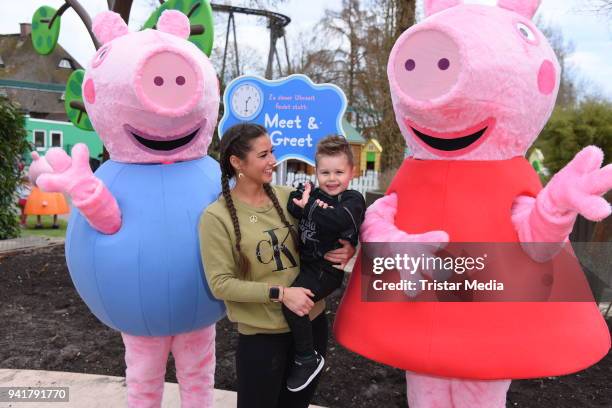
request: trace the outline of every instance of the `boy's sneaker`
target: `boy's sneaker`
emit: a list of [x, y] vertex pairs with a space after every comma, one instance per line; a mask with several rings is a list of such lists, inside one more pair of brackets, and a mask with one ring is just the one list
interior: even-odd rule
[[287, 387], [289, 391], [296, 392], [300, 391], [307, 387], [322, 369], [325, 362], [324, 358], [315, 351], [314, 356], [304, 358], [296, 356], [293, 366], [287, 380]]

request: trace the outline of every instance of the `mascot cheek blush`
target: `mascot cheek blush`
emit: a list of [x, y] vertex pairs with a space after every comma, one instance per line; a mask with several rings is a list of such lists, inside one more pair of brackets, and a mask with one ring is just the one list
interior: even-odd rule
[[89, 65], [83, 83], [83, 95], [87, 111], [111, 158], [92, 175], [88, 165], [89, 154], [85, 145], [75, 145], [70, 158], [61, 150], [51, 150], [45, 158], [53, 169], [38, 178], [37, 184], [47, 191], [61, 191], [69, 194], [75, 207], [67, 231], [66, 254], [70, 274], [79, 293], [96, 317], [109, 326], [122, 332], [126, 350], [128, 401], [130, 406], [146, 400], [153, 406], [161, 402], [168, 351], [174, 353], [183, 406], [212, 406], [215, 324], [225, 314], [223, 303], [213, 298], [203, 276], [197, 234], [197, 221], [201, 213], [220, 194], [220, 171], [218, 163], [206, 154], [217, 120], [220, 99], [217, 78], [211, 63], [201, 51], [187, 40], [190, 30], [188, 18], [177, 11], [165, 11], [158, 21], [157, 29], [131, 33], [119, 15], [107, 11], [94, 18], [93, 29], [102, 46]]
[[[369, 208], [361, 232], [363, 242], [498, 242], [513, 243], [545, 242], [560, 246], [567, 241], [577, 214], [598, 221], [610, 215], [610, 205], [599, 196], [612, 188], [612, 166], [601, 167], [603, 152], [593, 145], [584, 149], [542, 189], [538, 176], [523, 157], [553, 111], [559, 83], [559, 64], [550, 45], [531, 20], [539, 5], [539, 0], [499, 0], [497, 6], [469, 5], [457, 0], [424, 0], [427, 19], [404, 32], [393, 46], [388, 63], [388, 74], [396, 121], [414, 156], [405, 160], [385, 196]], [[470, 303], [394, 302], [367, 302], [361, 301], [362, 277], [358, 260], [337, 315], [334, 332], [339, 342], [349, 349], [374, 360], [407, 370], [409, 407], [504, 407], [510, 379], [563, 375], [583, 369], [599, 361], [610, 350], [610, 333], [594, 302], [478, 302]]]

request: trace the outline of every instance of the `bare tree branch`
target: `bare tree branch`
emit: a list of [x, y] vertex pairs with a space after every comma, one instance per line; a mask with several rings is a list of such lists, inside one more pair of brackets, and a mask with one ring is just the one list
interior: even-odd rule
[[126, 25], [129, 21], [129, 18], [133, 0], [115, 0], [114, 5], [112, 11], [116, 12], [121, 15], [122, 19], [126, 22]]
[[51, 28], [53, 25], [54, 21], [64, 13], [70, 6], [69, 4], [65, 3], [54, 13], [53, 17], [49, 20], [42, 19], [41, 22], [46, 23], [44, 22], [48, 23], [48, 27]]
[[63, 0], [68, 4], [69, 4], [81, 19], [87, 29], [92, 40], [96, 50], [100, 48], [101, 45], [95, 36], [92, 30], [92, 22], [91, 18], [87, 12], [78, 0]]
[[[391, 100], [386, 69], [389, 53], [398, 35], [414, 23], [415, 0], [342, 0], [342, 8], [338, 11], [326, 11], [324, 18], [318, 24], [312, 40], [305, 40], [301, 46], [301, 54], [293, 65], [295, 70], [309, 75], [315, 82], [333, 82], [345, 91], [352, 112], [347, 117], [365, 136], [377, 138], [383, 146], [382, 169], [392, 169], [398, 166], [404, 156], [405, 143], [398, 129]], [[317, 36], [324, 40], [320, 45], [316, 40]]]
[[589, 0], [585, 6], [584, 11], [592, 12], [606, 15], [612, 18], [612, 0]]

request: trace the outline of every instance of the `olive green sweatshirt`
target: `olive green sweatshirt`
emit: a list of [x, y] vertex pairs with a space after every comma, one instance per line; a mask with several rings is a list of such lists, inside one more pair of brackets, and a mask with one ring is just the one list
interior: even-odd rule
[[[271, 285], [291, 286], [299, 271], [299, 253], [288, 229], [282, 222], [273, 205], [257, 208], [240, 201], [232, 195], [241, 232], [241, 250], [249, 261], [249, 279], [240, 278], [238, 265], [239, 255], [235, 247], [236, 237], [231, 217], [222, 196], [208, 207], [201, 216], [199, 227], [200, 247], [206, 278], [213, 295], [225, 302], [229, 320], [238, 323], [238, 331], [243, 334], [270, 333], [288, 332], [289, 328], [282, 313], [281, 304], [269, 301], [269, 289]], [[287, 187], [273, 186], [279, 202], [291, 227], [295, 228], [296, 221], [285, 209], [291, 189]], [[324, 303], [320, 302], [311, 310], [311, 316], [317, 316], [324, 307]]]

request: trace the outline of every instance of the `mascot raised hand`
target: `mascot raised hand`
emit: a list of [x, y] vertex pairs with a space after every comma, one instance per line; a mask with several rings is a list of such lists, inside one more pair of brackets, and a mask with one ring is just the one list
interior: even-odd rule
[[69, 220], [66, 243], [67, 264], [76, 289], [95, 316], [109, 326], [121, 332], [126, 350], [128, 401], [130, 407], [152, 407], [161, 405], [168, 352], [174, 354], [182, 407], [212, 407], [215, 360], [215, 324], [224, 314], [224, 305], [213, 297], [203, 277], [197, 233], [199, 215], [220, 193], [220, 170], [217, 162], [206, 154], [216, 125], [220, 98], [217, 78], [210, 60], [188, 40], [190, 25], [186, 16], [176, 11], [164, 11], [157, 24], [157, 29], [130, 33], [127, 26], [118, 14], [106, 11], [95, 18], [92, 29], [102, 45], [87, 68], [82, 89], [86, 108], [94, 127], [110, 154], [110, 158], [93, 175], [88, 164], [89, 152], [84, 144], [75, 145], [70, 158], [62, 149], [51, 149], [44, 158], [51, 168], [36, 181], [43, 190], [67, 193], [76, 209]]
[[[401, 34], [391, 51], [387, 70], [396, 120], [413, 155], [403, 162], [385, 196], [369, 208], [361, 232], [363, 242], [443, 242], [548, 243], [564, 245], [578, 214], [596, 222], [610, 215], [610, 205], [600, 196], [612, 188], [612, 166], [602, 167], [603, 153], [592, 145], [579, 152], [543, 189], [537, 175], [524, 156], [551, 115], [559, 87], [560, 67], [551, 46], [531, 20], [539, 5], [539, 0], [499, 0], [496, 6], [464, 4], [459, 0], [424, 0], [426, 19]], [[337, 316], [334, 330], [339, 343], [367, 358], [406, 370], [408, 402], [411, 408], [504, 408], [511, 379], [564, 375], [584, 369], [604, 358], [610, 347], [610, 332], [594, 302], [365, 302], [361, 297], [362, 276], [358, 260]]]

